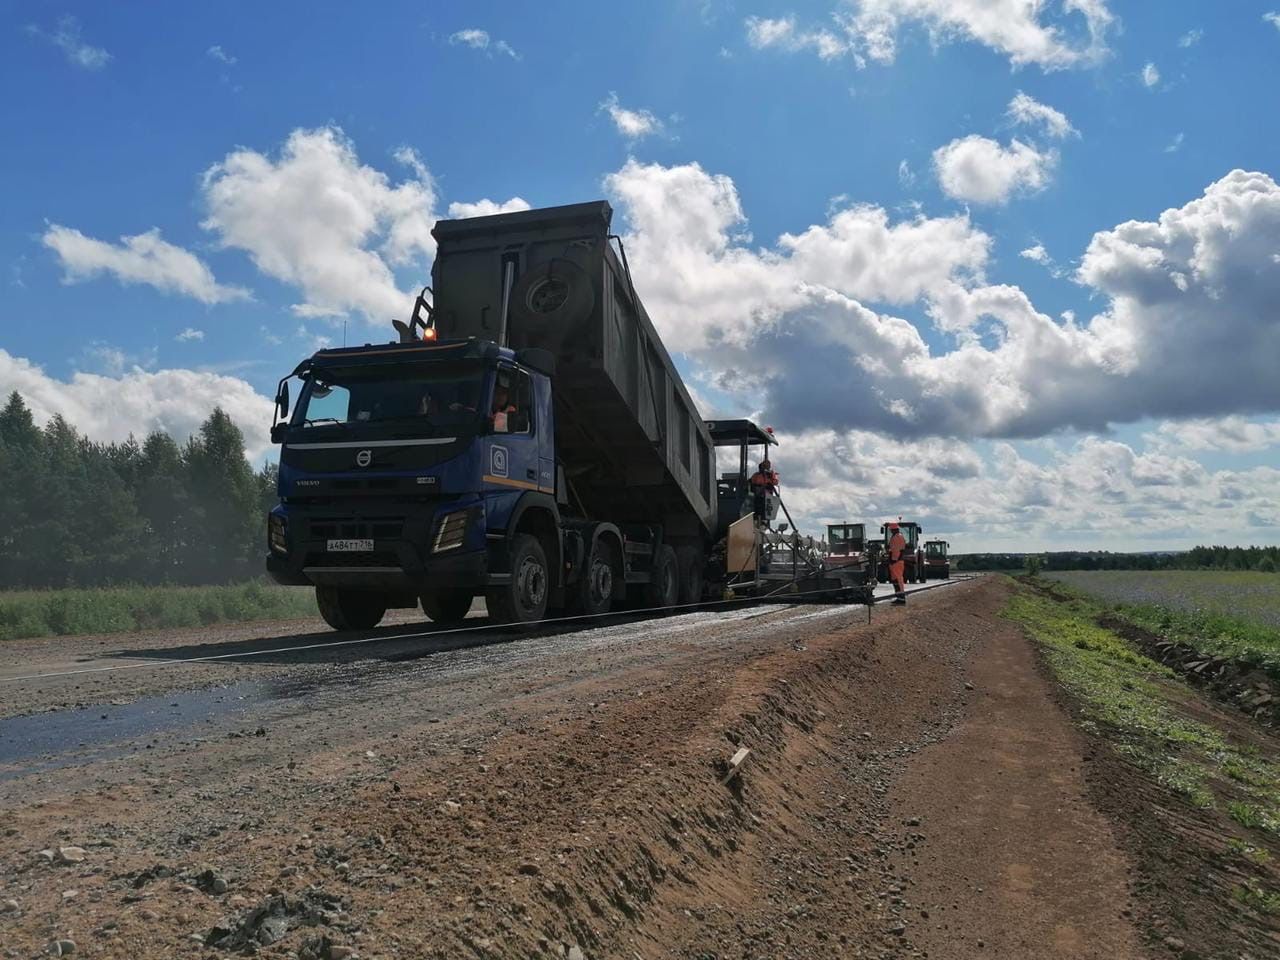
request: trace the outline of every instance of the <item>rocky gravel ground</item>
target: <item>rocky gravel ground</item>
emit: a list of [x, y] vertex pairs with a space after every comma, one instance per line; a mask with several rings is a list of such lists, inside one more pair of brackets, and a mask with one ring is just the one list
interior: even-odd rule
[[[990, 579], [930, 591], [902, 609], [843, 608], [800, 606], [716, 611], [461, 647], [420, 640], [337, 654], [201, 665], [167, 693], [153, 676], [130, 689], [143, 700], [104, 707], [66, 689], [67, 677], [31, 683], [24, 702], [79, 702], [80, 708], [36, 715], [60, 732], [57, 744], [32, 751], [11, 743], [0, 763], [0, 956], [396, 958], [417, 957], [702, 958], [1142, 956], [1124, 858], [1075, 772], [1045, 788], [1045, 752], [1078, 772], [1080, 748], [1017, 629], [997, 618], [1007, 588]], [[124, 723], [118, 737], [93, 738], [94, 727], [146, 701], [148, 723]], [[1013, 749], [992, 732], [1013, 726], [1035, 729]], [[1048, 843], [1053, 864], [1033, 854]], [[748, 749], [736, 772], [728, 761]]]

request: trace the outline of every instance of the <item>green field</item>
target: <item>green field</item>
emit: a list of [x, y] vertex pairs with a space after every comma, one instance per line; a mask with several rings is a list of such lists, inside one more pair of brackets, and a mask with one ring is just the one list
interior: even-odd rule
[[1252, 749], [1231, 744], [1221, 731], [1203, 720], [1191, 706], [1194, 700], [1172, 671], [1145, 656], [1113, 632], [1097, 625], [1101, 606], [1082, 597], [1061, 602], [1019, 584], [1004, 615], [1023, 625], [1040, 646], [1057, 679], [1074, 694], [1085, 715], [1084, 727], [1092, 733], [1103, 733], [1119, 753], [1152, 774], [1157, 780], [1199, 806], [1220, 809], [1240, 825], [1269, 834], [1280, 834], [1280, 767]]
[[1154, 633], [1179, 640], [1211, 654], [1227, 656], [1264, 667], [1269, 672], [1280, 677], [1280, 575], [1241, 571], [1069, 571], [1045, 573], [1043, 577], [1106, 605], [1115, 614]]
[[0, 591], [0, 640], [47, 636], [126, 632], [138, 630], [207, 625], [216, 623], [317, 615], [311, 589], [284, 587], [254, 581], [247, 583], [223, 586], [171, 587], [160, 586], [28, 591]]

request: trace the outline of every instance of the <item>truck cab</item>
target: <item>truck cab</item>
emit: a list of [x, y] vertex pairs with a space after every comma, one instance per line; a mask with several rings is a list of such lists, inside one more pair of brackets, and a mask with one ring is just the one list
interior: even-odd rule
[[743, 419], [706, 421], [720, 471], [716, 483], [717, 509], [713, 539], [717, 540], [725, 536], [730, 526], [741, 518], [752, 513], [754, 508], [754, 496], [749, 479], [755, 471], [754, 464], [768, 456], [769, 447], [777, 443], [770, 429], [762, 429], [752, 421]]
[[866, 556], [865, 524], [842, 523], [827, 525], [827, 547], [828, 567], [837, 567], [861, 562]]
[[949, 579], [949, 560], [948, 553], [950, 543], [936, 539], [928, 541], [924, 544], [923, 555], [925, 578]]
[[[279, 583], [315, 585], [321, 613], [336, 630], [374, 626], [389, 607], [423, 606], [434, 620], [461, 620], [477, 595], [505, 596], [506, 615], [518, 619], [522, 610], [543, 608], [556, 583], [548, 570], [512, 569], [505, 550], [492, 549], [494, 540], [507, 541], [525, 512], [535, 508], [545, 514], [544, 527], [554, 528], [558, 511], [552, 398], [546, 356], [525, 357], [481, 340], [384, 344], [319, 351], [290, 375], [300, 386], [296, 405], [288, 409], [288, 389], [282, 385], [273, 439], [281, 444], [278, 505], [270, 513], [267, 570]], [[551, 537], [542, 550], [559, 557], [559, 537]]]

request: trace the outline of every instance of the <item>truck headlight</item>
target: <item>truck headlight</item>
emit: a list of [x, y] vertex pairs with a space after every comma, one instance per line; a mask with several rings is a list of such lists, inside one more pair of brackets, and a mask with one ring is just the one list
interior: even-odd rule
[[283, 555], [288, 553], [288, 547], [286, 529], [286, 521], [284, 517], [277, 514], [270, 514], [268, 518], [268, 538], [269, 546], [272, 551]]
[[433, 553], [443, 552], [461, 547], [465, 539], [470, 510], [462, 510], [445, 515], [439, 522], [432, 549]]

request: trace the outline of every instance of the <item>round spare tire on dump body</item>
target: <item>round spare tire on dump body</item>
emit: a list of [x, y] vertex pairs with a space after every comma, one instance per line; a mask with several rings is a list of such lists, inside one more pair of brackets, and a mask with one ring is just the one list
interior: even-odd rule
[[558, 257], [530, 267], [514, 285], [511, 296], [510, 309], [521, 331], [539, 342], [558, 342], [566, 337], [589, 316], [595, 303], [595, 295], [588, 271], [571, 259]]

